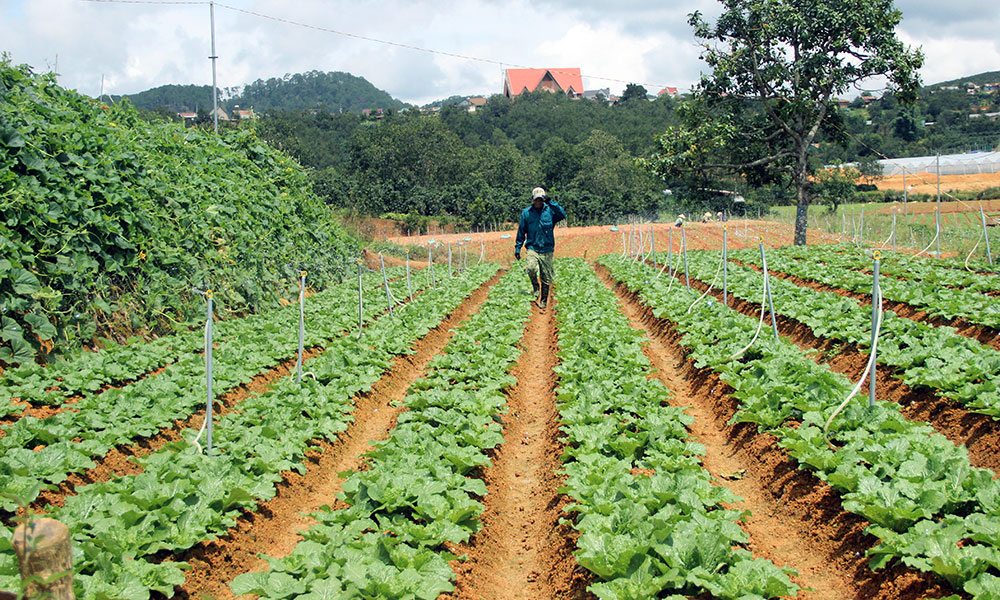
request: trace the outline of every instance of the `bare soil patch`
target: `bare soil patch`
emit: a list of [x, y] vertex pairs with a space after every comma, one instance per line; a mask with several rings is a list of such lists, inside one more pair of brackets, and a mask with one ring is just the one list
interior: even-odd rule
[[569, 524], [558, 524], [570, 499], [556, 491], [565, 478], [558, 474], [562, 449], [554, 392], [557, 382], [553, 367], [557, 364], [555, 324], [551, 304], [546, 312], [535, 309], [521, 342], [522, 353], [513, 371], [518, 382], [508, 395], [508, 412], [504, 419], [504, 444], [495, 450], [491, 466], [482, 473], [488, 492], [484, 499], [483, 528], [466, 544], [452, 548], [456, 554], [468, 556], [468, 560], [451, 563], [457, 574], [456, 592], [442, 597], [465, 600], [499, 600], [570, 599], [584, 597], [588, 581], [572, 556], [577, 535]]
[[[1000, 187], [1000, 172], [990, 173], [947, 175], [940, 175], [941, 188], [943, 192], [960, 191], [981, 191], [993, 187]], [[906, 178], [906, 186], [912, 194], [937, 194], [937, 185], [938, 179], [936, 173], [924, 172], [920, 173], [907, 173]], [[886, 176], [874, 183], [879, 190], [904, 190], [903, 175]], [[932, 205], [932, 203], [912, 203], [911, 207], [922, 205]], [[947, 204], [959, 204], [956, 202], [950, 202]], [[1000, 208], [999, 202], [995, 208]], [[919, 208], [913, 212], [920, 212]], [[930, 208], [930, 213], [935, 209]]]

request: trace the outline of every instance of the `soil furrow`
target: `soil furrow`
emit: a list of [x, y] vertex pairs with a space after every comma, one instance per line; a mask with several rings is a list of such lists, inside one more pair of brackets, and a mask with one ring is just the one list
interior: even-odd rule
[[267, 564], [258, 553], [280, 558], [290, 553], [301, 539], [300, 532], [315, 522], [307, 515], [325, 505], [334, 506], [344, 480], [339, 473], [365, 468], [364, 454], [372, 449], [374, 442], [388, 438], [403, 407], [394, 405], [405, 397], [410, 385], [425, 374], [427, 365], [451, 339], [454, 329], [478, 310], [502, 274], [497, 274], [470, 295], [450, 316], [412, 346], [415, 353], [395, 358], [393, 365], [369, 391], [354, 398], [353, 422], [335, 441], [315, 440], [315, 449], [308, 452], [307, 472], [303, 475], [293, 472], [282, 473], [284, 480], [278, 484], [276, 498], [259, 504], [255, 513], [246, 512], [226, 535], [212, 542], [204, 542], [177, 558], [188, 562], [192, 568], [187, 573], [185, 584], [176, 588], [174, 597], [179, 599], [209, 597], [219, 600], [233, 599], [228, 583], [239, 574], [267, 569]]
[[795, 579], [803, 588], [797, 598], [841, 600], [847, 598], [898, 600], [940, 597], [952, 593], [938, 584], [933, 576], [900, 566], [872, 573], [864, 552], [875, 545], [877, 539], [864, 533], [868, 521], [842, 509], [839, 493], [803, 469], [778, 446], [775, 436], [759, 432], [754, 424], [727, 424], [740, 405], [731, 395], [732, 389], [708, 369], [697, 369], [679, 342], [681, 336], [670, 322], [654, 317], [651, 310], [634, 294], [615, 282], [605, 268], [598, 267], [599, 276], [615, 291], [632, 325], [648, 332], [650, 343], [645, 350], [657, 371], [657, 376], [673, 391], [672, 404], [691, 407], [687, 411], [696, 419], [691, 428], [692, 437], [706, 446], [704, 465], [720, 483], [744, 498], [733, 507], [751, 512], [744, 525], [750, 539], [749, 549], [756, 555], [799, 571]]
[[[84, 396], [78, 394], [66, 397], [60, 404], [35, 404], [16, 398], [11, 398], [12, 404], [24, 406], [24, 412], [0, 418], [0, 426], [7, 426], [24, 417], [33, 417], [39, 419], [44, 419], [64, 411], [73, 409], [74, 405]], [[175, 362], [168, 362], [162, 366], [145, 373], [134, 378], [121, 380], [104, 384], [93, 394], [98, 395], [110, 389], [120, 389], [146, 379], [161, 374]], [[0, 438], [7, 433], [0, 430]]]
[[[903, 382], [895, 368], [881, 363], [876, 368], [876, 398], [900, 404], [902, 414], [910, 420], [927, 422], [957, 445], [966, 444], [971, 464], [1000, 473], [1000, 455], [995, 451], [1000, 445], [1000, 422], [988, 415], [973, 413], [928, 388], [914, 388]], [[815, 336], [810, 327], [792, 318], [776, 315], [779, 334], [802, 349], [820, 351], [807, 355], [817, 362], [855, 382], [864, 371], [869, 355], [854, 345]], [[729, 307], [756, 320], [760, 314], [760, 304], [739, 299], [730, 295]], [[691, 286], [703, 292], [708, 286], [704, 282], [693, 280]], [[722, 291], [714, 287], [709, 294], [721, 301]], [[765, 316], [766, 326], [770, 321], [769, 312]]]
[[466, 600], [496, 600], [576, 598], [585, 593], [586, 582], [572, 554], [577, 536], [569, 524], [560, 525], [559, 520], [569, 499], [556, 491], [565, 478], [558, 474], [562, 449], [554, 391], [558, 380], [552, 369], [557, 365], [555, 324], [551, 306], [545, 311], [535, 310], [520, 343], [522, 353], [513, 371], [518, 383], [508, 394], [508, 412], [503, 418], [504, 444], [495, 450], [491, 466], [482, 473], [488, 492], [484, 499], [483, 528], [466, 544], [452, 548], [457, 555], [468, 555], [468, 561], [454, 561], [452, 565], [457, 574], [456, 591], [444, 597]]
[[[135, 439], [134, 443], [113, 448], [103, 457], [94, 458], [95, 467], [81, 473], [70, 473], [65, 481], [52, 490], [43, 490], [30, 508], [35, 512], [44, 513], [47, 505], [60, 506], [64, 504], [66, 496], [73, 495], [77, 486], [107, 481], [116, 476], [138, 475], [143, 469], [132, 460], [153, 454], [167, 444], [181, 439], [183, 431], [200, 429], [204, 421], [205, 409], [200, 409], [184, 419], [178, 419], [169, 427], [164, 427], [155, 435]], [[246, 383], [238, 386], [217, 397], [213, 407], [214, 418], [221, 418], [249, 396], [263, 394], [271, 389], [271, 383], [283, 377], [290, 376], [298, 358], [288, 358], [260, 373]], [[324, 352], [322, 347], [303, 348], [303, 362], [307, 361]], [[388, 314], [387, 310], [380, 313], [376, 319]]]

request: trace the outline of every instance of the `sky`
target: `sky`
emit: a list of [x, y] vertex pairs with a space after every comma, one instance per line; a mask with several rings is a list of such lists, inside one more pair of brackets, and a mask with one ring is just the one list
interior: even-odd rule
[[[651, 94], [667, 86], [688, 89], [706, 68], [687, 16], [697, 10], [711, 20], [722, 11], [717, 0], [407, 0], [228, 0], [214, 4], [218, 87], [225, 88], [304, 71], [344, 71], [360, 76], [404, 102], [421, 105], [454, 95], [488, 95], [501, 92], [505, 67], [580, 67], [586, 89], [608, 88], [618, 95], [629, 81], [644, 85]], [[164, 84], [212, 84], [210, 7], [207, 2], [44, 0], [0, 0], [0, 52], [6, 52], [14, 64], [28, 63], [38, 72], [57, 71], [60, 85], [91, 95], [135, 93]], [[923, 82], [929, 84], [1000, 68], [1000, 3], [993, 0], [895, 0], [904, 17], [896, 33], [902, 41], [924, 51]]]

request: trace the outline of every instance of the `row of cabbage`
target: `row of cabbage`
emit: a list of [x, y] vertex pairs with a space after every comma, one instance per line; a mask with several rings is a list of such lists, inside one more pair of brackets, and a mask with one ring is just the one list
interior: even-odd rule
[[[61, 483], [68, 475], [94, 467], [93, 459], [104, 455], [115, 446], [131, 443], [135, 438], [152, 435], [204, 406], [206, 398], [206, 364], [202, 354], [186, 353], [161, 372], [124, 387], [85, 395], [64, 410], [46, 418], [24, 417], [1, 428], [0, 447], [5, 459], [0, 466], [0, 487], [27, 502], [34, 501], [43, 485]], [[213, 351], [213, 390], [217, 397], [250, 380], [263, 370], [295, 355], [298, 341], [298, 318], [297, 314], [282, 313], [282, 320], [263, 322], [255, 318], [232, 323], [227, 336]], [[312, 307], [307, 323], [305, 345], [321, 346], [357, 325], [357, 291], [346, 286], [324, 295], [322, 300], [308, 300], [307, 305]], [[364, 293], [371, 306], [380, 299], [382, 310], [386, 305], [384, 288], [371, 284]], [[418, 291], [431, 284], [428, 276], [419, 272], [413, 279]], [[11, 512], [17, 505], [12, 499], [0, 499], [0, 509]], [[396, 293], [408, 292], [405, 281], [394, 282]], [[370, 309], [364, 320], [370, 322], [378, 313]]]
[[[920, 257], [904, 253], [889, 252], [883, 248], [880, 270], [885, 275], [904, 280], [918, 280], [942, 286], [964, 289], [981, 293], [1000, 292], [1000, 277], [995, 266], [983, 265], [987, 270], [974, 270], [965, 268], [962, 260], [955, 264], [926, 256]], [[871, 270], [871, 250], [852, 245], [844, 244], [831, 246], [791, 246], [778, 249], [779, 253], [792, 258], [807, 258], [817, 255], [825, 264], [856, 270]]]
[[863, 516], [872, 523], [867, 530], [881, 541], [869, 551], [873, 568], [881, 568], [898, 561], [917, 569], [936, 573], [951, 585], [981, 599], [1000, 598], [1000, 486], [992, 471], [971, 467], [965, 446], [957, 447], [927, 424], [908, 421], [893, 402], [876, 401], [870, 408], [863, 399], [851, 402], [825, 430], [826, 423], [851, 390], [851, 382], [815, 363], [792, 343], [762, 335], [744, 355], [733, 358], [754, 335], [758, 322], [716, 302], [694, 304], [700, 293], [675, 284], [669, 293], [667, 278], [657, 279], [650, 266], [606, 256], [600, 260], [620, 282], [639, 295], [657, 317], [673, 322], [683, 335], [681, 340], [699, 368], [709, 367], [734, 389], [732, 395], [743, 404], [733, 421], [752, 422], [775, 436], [793, 459], [840, 492], [844, 509]]
[[[924, 311], [930, 316], [948, 319], [963, 318], [974, 324], [996, 328], [1000, 327], [1000, 304], [997, 299], [974, 291], [945, 287], [936, 282], [917, 280], [901, 280], [884, 276], [880, 281], [884, 299], [905, 303]], [[870, 293], [873, 275], [832, 264], [826, 264], [825, 259], [837, 254], [831, 249], [811, 251], [800, 258], [791, 258], [784, 249], [768, 252], [767, 261], [770, 269], [858, 293]], [[761, 257], [755, 248], [730, 251], [731, 258], [760, 266]]]
[[[32, 362], [5, 371], [0, 379], [0, 398], [17, 398], [35, 405], [58, 405], [73, 396], [96, 392], [109, 385], [132, 380], [203, 349], [204, 345], [204, 333], [199, 329], [164, 336], [150, 341], [132, 337], [122, 345], [106, 339], [102, 350], [95, 352], [82, 351], [72, 356], [48, 365], [42, 365]], [[298, 304], [292, 304], [277, 309], [238, 319], [229, 319], [215, 324], [214, 339], [218, 344], [236, 340], [252, 332], [273, 327], [275, 323], [292, 322], [298, 317]], [[351, 304], [351, 295], [357, 296], [357, 282], [350, 281], [327, 288], [310, 297], [306, 305], [306, 318], [326, 313], [332, 307]], [[362, 285], [370, 292], [383, 283], [383, 275], [379, 272], [365, 272]], [[387, 269], [387, 277], [394, 279], [404, 274], [403, 266]], [[0, 405], [0, 413], [16, 413], [20, 408], [10, 404]]]
[[[184, 440], [169, 444], [159, 451], [138, 461], [143, 473], [81, 487], [48, 515], [70, 526], [77, 597], [86, 599], [115, 598], [129, 600], [146, 600], [153, 591], [172, 596], [174, 586], [184, 582], [184, 562], [157, 560], [156, 553], [185, 551], [201, 541], [214, 539], [234, 525], [239, 513], [273, 497], [283, 471], [305, 472], [305, 453], [314, 439], [332, 439], [351, 421], [352, 399], [378, 381], [395, 356], [412, 352], [410, 347], [496, 272], [496, 265], [482, 265], [423, 294], [390, 317], [382, 317], [365, 329], [361, 337], [344, 336], [331, 340], [325, 352], [307, 363], [310, 375], [297, 384], [292, 376], [274, 383], [272, 391], [249, 397], [215, 424], [214, 452], [208, 456], [192, 443], [195, 431], [183, 432]], [[18, 579], [9, 530], [3, 529], [4, 537], [0, 541], [0, 589], [15, 589]]]
[[[877, 359], [879, 363], [895, 368], [900, 378], [911, 387], [932, 389], [974, 411], [1000, 418], [1000, 352], [973, 339], [960, 335], [952, 327], [939, 327], [901, 317], [887, 309], [883, 314], [878, 345]], [[803, 323], [818, 337], [857, 345], [861, 349], [871, 348], [871, 308], [852, 298], [799, 286], [776, 277], [769, 277], [769, 284], [776, 313]], [[739, 299], [758, 304], [762, 301], [763, 274], [756, 270], [730, 263], [728, 267], [728, 292]], [[706, 283], [719, 285], [722, 278], [717, 276], [721, 259], [721, 252], [689, 252], [689, 263], [692, 277]]]
[[503, 443], [502, 415], [507, 413], [505, 391], [517, 382], [508, 372], [521, 353], [518, 344], [530, 314], [530, 304], [520, 295], [525, 275], [517, 267], [501, 279], [479, 311], [458, 329], [442, 353], [431, 361], [427, 375], [413, 384], [403, 402], [406, 407], [390, 437], [367, 455], [372, 460], [368, 469], [349, 475], [338, 498], [349, 506], [341, 510], [325, 509], [314, 515], [318, 523], [302, 534], [304, 539], [288, 557], [270, 560], [270, 571], [240, 575], [231, 585], [234, 594], [255, 594], [267, 599], [302, 598], [416, 598], [432, 600], [453, 587], [454, 574], [447, 562], [455, 558], [444, 545], [466, 542], [481, 527], [480, 516], [485, 507], [476, 499], [488, 493], [484, 482], [476, 477], [477, 469], [490, 465], [487, 451]]
[[560, 374], [558, 402], [567, 448], [564, 454], [566, 481], [564, 491], [575, 501], [566, 509], [574, 514], [573, 525], [579, 532], [577, 561], [598, 578], [589, 590], [603, 600], [634, 600], [657, 597], [679, 599], [708, 592], [714, 598], [729, 600], [794, 596], [799, 588], [789, 580], [789, 572], [764, 559], [754, 558], [745, 547], [749, 538], [738, 524], [745, 514], [722, 506], [740, 500], [729, 489], [714, 484], [711, 475], [700, 465], [704, 447], [690, 440], [686, 427], [694, 421], [683, 409], [665, 403], [671, 394], [651, 373], [651, 364], [642, 352], [643, 334], [629, 326], [613, 295], [581, 259], [565, 259], [557, 262], [557, 280], [574, 282], [560, 288], [558, 311]]

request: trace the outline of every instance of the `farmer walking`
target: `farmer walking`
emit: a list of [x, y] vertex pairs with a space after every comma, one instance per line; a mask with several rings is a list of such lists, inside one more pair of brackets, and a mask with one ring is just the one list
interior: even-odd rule
[[539, 186], [532, 190], [531, 197], [532, 205], [522, 210], [517, 234], [514, 254], [516, 259], [520, 261], [522, 245], [527, 249], [526, 268], [539, 308], [545, 310], [549, 292], [553, 277], [554, 225], [566, 217], [565, 211], [559, 204], [547, 197], [545, 190]]

